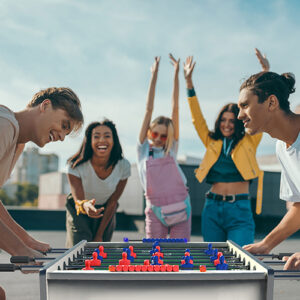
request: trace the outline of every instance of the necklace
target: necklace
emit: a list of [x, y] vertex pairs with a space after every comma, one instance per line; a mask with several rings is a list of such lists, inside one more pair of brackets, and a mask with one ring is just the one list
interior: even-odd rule
[[225, 156], [229, 156], [230, 150], [231, 152], [231, 148], [233, 141], [233, 140], [232, 138], [228, 145], [227, 144], [227, 138], [224, 138], [223, 141], [223, 154], [224, 152]]

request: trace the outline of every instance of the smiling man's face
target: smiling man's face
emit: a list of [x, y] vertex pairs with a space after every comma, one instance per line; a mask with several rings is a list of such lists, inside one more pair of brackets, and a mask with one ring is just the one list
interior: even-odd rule
[[264, 131], [268, 122], [269, 115], [268, 104], [267, 100], [262, 103], [258, 103], [258, 96], [254, 94], [250, 89], [243, 88], [240, 93], [238, 102], [238, 106], [240, 110], [239, 112], [238, 119], [243, 121], [245, 129], [248, 134], [253, 135]]

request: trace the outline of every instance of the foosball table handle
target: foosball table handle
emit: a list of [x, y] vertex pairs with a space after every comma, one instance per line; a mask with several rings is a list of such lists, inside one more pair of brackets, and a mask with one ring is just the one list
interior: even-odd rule
[[18, 266], [17, 266], [14, 264], [0, 264], [0, 272], [13, 272], [18, 269], [19, 269]]
[[39, 261], [53, 260], [56, 258], [54, 257], [44, 257], [36, 258], [25, 256], [11, 256], [10, 261], [12, 263], [19, 264], [23, 263], [27, 263]]
[[13, 264], [27, 263], [35, 261], [35, 259], [27, 256], [13, 256], [10, 258], [10, 262]]

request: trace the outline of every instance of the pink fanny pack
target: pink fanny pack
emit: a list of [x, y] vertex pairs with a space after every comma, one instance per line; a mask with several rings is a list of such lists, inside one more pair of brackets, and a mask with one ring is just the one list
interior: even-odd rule
[[150, 206], [152, 210], [159, 220], [166, 226], [171, 226], [188, 220], [190, 216], [191, 212], [191, 207], [190, 200], [189, 196], [183, 201], [171, 204], [160, 206], [156, 206], [152, 204], [150, 204]]

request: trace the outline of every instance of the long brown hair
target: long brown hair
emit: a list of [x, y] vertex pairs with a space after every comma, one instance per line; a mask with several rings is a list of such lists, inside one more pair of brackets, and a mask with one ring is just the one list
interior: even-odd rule
[[232, 149], [234, 148], [239, 141], [243, 138], [245, 134], [245, 130], [243, 124], [243, 122], [237, 118], [239, 111], [237, 104], [233, 103], [227, 103], [221, 110], [215, 122], [214, 129], [213, 131], [210, 131], [209, 136], [214, 139], [216, 140], [221, 139], [224, 137], [220, 129], [220, 125], [222, 117], [225, 112], [229, 112], [233, 113], [235, 117], [233, 138]]

